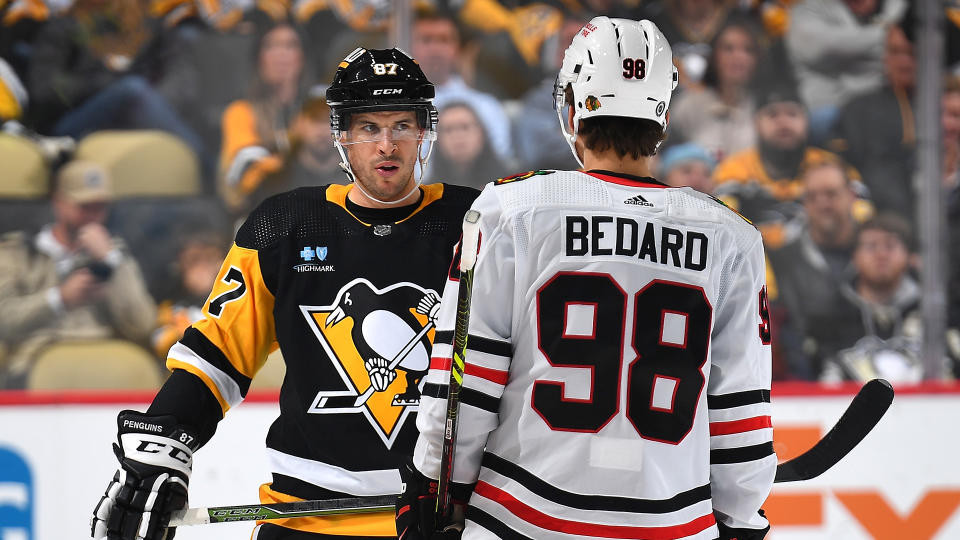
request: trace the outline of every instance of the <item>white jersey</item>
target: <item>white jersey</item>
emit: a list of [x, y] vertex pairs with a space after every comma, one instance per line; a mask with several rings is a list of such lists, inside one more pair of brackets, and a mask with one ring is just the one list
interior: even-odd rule
[[[761, 236], [750, 223], [711, 197], [686, 188], [670, 188], [652, 179], [601, 172], [539, 171], [489, 184], [472, 206], [482, 214], [480, 248], [475, 272], [453, 477], [454, 482], [477, 483], [469, 502], [464, 539], [491, 538], [575, 539], [580, 538], [711, 539], [718, 537], [717, 519], [732, 527], [764, 528], [768, 523], [757, 511], [770, 492], [776, 467], [769, 408], [771, 364]], [[452, 271], [445, 288], [431, 364], [417, 422], [420, 432], [413, 463], [427, 476], [438, 477], [458, 284]]]

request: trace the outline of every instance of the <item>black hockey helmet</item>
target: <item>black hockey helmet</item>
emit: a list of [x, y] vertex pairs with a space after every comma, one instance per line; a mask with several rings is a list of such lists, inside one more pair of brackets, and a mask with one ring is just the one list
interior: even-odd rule
[[432, 103], [435, 93], [434, 86], [426, 77], [416, 61], [399, 49], [371, 49], [357, 48], [340, 63], [332, 83], [326, 92], [326, 98], [331, 110], [331, 130], [335, 134], [349, 126], [349, 114], [382, 110], [415, 110], [420, 127], [431, 133], [436, 133], [437, 111]]

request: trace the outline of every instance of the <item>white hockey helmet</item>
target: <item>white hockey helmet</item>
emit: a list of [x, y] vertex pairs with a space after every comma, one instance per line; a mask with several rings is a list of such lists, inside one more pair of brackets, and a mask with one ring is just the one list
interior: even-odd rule
[[[555, 107], [565, 138], [579, 161], [574, 145], [580, 120], [600, 116], [615, 116], [651, 120], [664, 127], [672, 92], [678, 84], [678, 72], [672, 61], [672, 49], [664, 36], [654, 23], [648, 20], [635, 20], [597, 16], [586, 24], [575, 36], [567, 49], [554, 88]], [[573, 133], [567, 129], [565, 90], [570, 85], [574, 102]]]

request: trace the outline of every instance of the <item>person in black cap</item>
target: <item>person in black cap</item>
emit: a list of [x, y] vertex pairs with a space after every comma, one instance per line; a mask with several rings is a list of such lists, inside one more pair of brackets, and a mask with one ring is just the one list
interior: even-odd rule
[[[442, 184], [420, 185], [417, 168], [424, 170], [436, 132], [437, 114], [432, 102], [435, 90], [414, 60], [398, 49], [372, 50], [357, 48], [341, 62], [326, 96], [330, 111], [332, 137], [350, 184], [300, 188], [270, 197], [253, 210], [237, 234], [198, 322], [190, 326], [166, 357], [172, 373], [146, 412], [121, 411], [118, 418], [118, 444], [113, 447], [121, 465], [94, 512], [91, 526], [93, 538], [158, 540], [172, 538], [176, 529], [168, 528], [171, 512], [185, 507], [193, 454], [210, 439], [224, 413], [241, 402], [268, 353], [279, 346], [287, 367], [280, 395], [280, 413], [267, 435], [267, 453], [273, 480], [259, 488], [262, 503], [394, 494], [401, 490], [400, 466], [413, 454], [422, 375], [429, 366], [441, 291], [447, 278], [464, 213], [478, 194], [474, 189]], [[253, 535], [257, 540], [397, 537], [393, 511], [281, 520], [258, 526]]]

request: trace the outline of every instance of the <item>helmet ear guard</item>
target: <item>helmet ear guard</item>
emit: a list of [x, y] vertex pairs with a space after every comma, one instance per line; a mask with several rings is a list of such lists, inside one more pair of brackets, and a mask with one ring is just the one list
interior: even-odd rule
[[[583, 165], [581, 157], [576, 153], [575, 144], [580, 120], [598, 116], [610, 116], [651, 120], [666, 128], [666, 114], [672, 94], [678, 83], [678, 72], [672, 61], [672, 49], [666, 39], [654, 23], [648, 20], [637, 21], [600, 16], [591, 20], [575, 36], [567, 49], [554, 86], [554, 102], [561, 128], [578, 162]], [[574, 108], [572, 132], [568, 130], [566, 109], [568, 105]], [[574, 102], [567, 104], [566, 90], [569, 86]]]

